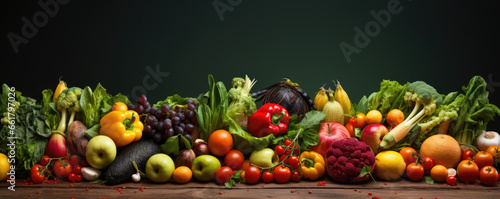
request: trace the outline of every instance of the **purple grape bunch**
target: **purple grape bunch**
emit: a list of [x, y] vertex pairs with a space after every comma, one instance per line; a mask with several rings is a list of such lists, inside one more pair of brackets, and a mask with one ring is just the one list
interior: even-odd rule
[[[128, 104], [128, 110], [134, 110], [139, 114], [144, 125], [143, 133], [143, 137], [147, 139], [153, 139], [156, 143], [161, 144], [165, 143], [168, 138], [175, 135], [181, 135], [190, 141], [192, 146], [194, 142], [191, 134], [195, 129], [196, 121], [195, 110], [197, 105], [196, 101], [189, 99], [186, 102], [185, 106], [180, 106], [170, 107], [166, 104], [163, 104], [160, 109], [158, 109], [150, 105], [145, 95], [141, 95], [138, 102], [135, 104]], [[182, 139], [179, 139], [180, 148], [185, 148]]]

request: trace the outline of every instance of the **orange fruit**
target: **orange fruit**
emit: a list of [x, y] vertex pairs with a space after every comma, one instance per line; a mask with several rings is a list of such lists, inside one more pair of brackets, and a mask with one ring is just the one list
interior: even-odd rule
[[185, 166], [179, 166], [181, 167], [176, 168], [173, 173], [173, 178], [175, 182], [180, 183], [186, 183], [190, 181], [192, 177], [192, 173], [191, 169]]
[[208, 147], [210, 152], [214, 155], [219, 156], [223, 156], [229, 152], [232, 149], [233, 145], [233, 139], [231, 135], [228, 131], [224, 130], [217, 130], [211, 134], [208, 140]]
[[425, 140], [422, 144], [420, 150], [420, 157], [430, 157], [433, 161], [435, 165], [442, 165], [447, 168], [455, 168], [461, 160], [461, 149], [457, 141], [452, 137], [448, 135], [444, 134], [438, 134], [430, 137]]
[[116, 102], [112, 107], [112, 111], [126, 111], [128, 110], [128, 106], [125, 103], [121, 102]]
[[444, 182], [448, 176], [449, 175], [448, 170], [445, 166], [441, 165], [436, 165], [431, 169], [430, 174], [432, 179], [437, 182]]
[[404, 114], [401, 110], [397, 109], [392, 109], [387, 115], [386, 119], [389, 126], [396, 126], [404, 121], [405, 118]]
[[366, 123], [369, 124], [380, 124], [382, 121], [382, 115], [380, 111], [376, 110], [370, 110], [366, 115]]

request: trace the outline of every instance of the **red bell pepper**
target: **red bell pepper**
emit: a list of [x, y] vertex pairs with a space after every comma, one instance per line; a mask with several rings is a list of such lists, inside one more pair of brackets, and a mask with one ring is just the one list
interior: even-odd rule
[[289, 115], [287, 110], [281, 106], [277, 104], [270, 103], [266, 103], [253, 114], [251, 116], [248, 120], [248, 130], [253, 136], [258, 137], [263, 137], [272, 134], [275, 136], [282, 134], [286, 132], [289, 121]]

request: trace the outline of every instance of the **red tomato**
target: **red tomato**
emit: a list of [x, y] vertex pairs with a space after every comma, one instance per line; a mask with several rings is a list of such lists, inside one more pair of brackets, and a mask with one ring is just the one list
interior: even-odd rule
[[78, 182], [82, 181], [82, 175], [76, 175], [76, 181]]
[[223, 166], [217, 171], [215, 176], [216, 182], [222, 184], [229, 181], [233, 173], [233, 171], [230, 167], [226, 166]]
[[50, 161], [50, 157], [46, 155], [42, 157], [41, 156], [40, 163], [42, 166], [46, 166], [49, 162]]
[[73, 173], [75, 173], [75, 175], [80, 175], [81, 173], [81, 166], [79, 165], [75, 165], [73, 168]]
[[429, 157], [425, 157], [422, 162], [422, 166], [423, 166], [425, 171], [430, 171], [434, 165], [433, 162], [433, 160]]
[[292, 168], [296, 170], [297, 169], [299, 168], [300, 164], [299, 158], [296, 156], [292, 156], [288, 157], [288, 163]]
[[409, 179], [414, 181], [418, 181], [422, 179], [424, 175], [425, 171], [423, 166], [419, 164], [418, 165], [415, 163], [410, 163], [406, 169], [406, 173]]
[[274, 149], [275, 153], [279, 156], [283, 155], [285, 152], [284, 148], [280, 145], [276, 145]]
[[479, 178], [484, 185], [493, 186], [497, 184], [498, 178], [499, 175], [497, 170], [494, 167], [490, 166], [486, 166], [482, 168], [479, 174]]
[[473, 160], [474, 154], [475, 153], [471, 150], [469, 149], [467, 150], [462, 152], [462, 156], [461, 160]]
[[76, 180], [76, 175], [74, 173], [70, 173], [68, 176], [68, 180], [72, 182], [75, 182]]
[[79, 162], [79, 160], [77, 156], [71, 156], [69, 160], [72, 165], [77, 165]]
[[39, 164], [37, 164], [33, 166], [30, 171], [30, 175], [33, 182], [34, 183], [42, 183], [45, 179], [45, 174], [41, 172], [43, 170], [43, 166]]
[[456, 177], [454, 176], [448, 176], [446, 179], [447, 184], [451, 186], [455, 186], [457, 181]]
[[485, 151], [481, 151], [477, 153], [474, 158], [474, 161], [477, 165], [479, 169], [481, 169], [486, 166], [492, 166], [494, 162], [493, 156], [490, 154], [485, 152]]
[[72, 172], [72, 167], [70, 163], [66, 160], [59, 160], [54, 164], [54, 168], [53, 169], [56, 176], [60, 178], [67, 178], [70, 173]]
[[479, 170], [477, 164], [470, 160], [462, 160], [457, 167], [457, 174], [458, 178], [464, 182], [471, 183], [473, 183], [478, 179], [479, 175]]
[[261, 176], [262, 180], [266, 183], [269, 183], [273, 181], [274, 180], [274, 176], [273, 173], [266, 171], [262, 173], [262, 178]]
[[286, 154], [284, 154], [280, 156], [280, 162], [283, 162], [284, 164], [288, 164], [288, 159]]
[[491, 154], [494, 158], [499, 159], [500, 159], [500, 147], [499, 147], [495, 145], [488, 147], [486, 151], [486, 152]]
[[293, 142], [291, 140], [287, 139], [284, 141], [284, 145], [287, 146], [292, 147], [293, 146]]
[[274, 173], [275, 181], [279, 183], [285, 183], [289, 181], [291, 176], [291, 173], [290, 168], [283, 166], [277, 166], [276, 168], [275, 166]]
[[241, 168], [242, 168], [244, 161], [245, 161], [243, 153], [238, 150], [231, 150], [225, 155], [224, 160], [224, 164], [232, 169], [237, 170]]
[[408, 165], [411, 163], [415, 163], [418, 156], [418, 154], [415, 149], [414, 149], [410, 147], [403, 147], [399, 152], [402, 156], [407, 166]]
[[297, 170], [295, 171], [291, 174], [291, 180], [297, 182], [301, 180], [302, 176]]
[[363, 128], [366, 124], [366, 116], [362, 113], [358, 113], [354, 116], [352, 116], [349, 120], [349, 122], [353, 127], [358, 128]]
[[249, 166], [245, 171], [245, 181], [250, 184], [253, 184], [257, 183], [260, 179], [261, 175], [261, 173], [260, 169], [254, 166]]

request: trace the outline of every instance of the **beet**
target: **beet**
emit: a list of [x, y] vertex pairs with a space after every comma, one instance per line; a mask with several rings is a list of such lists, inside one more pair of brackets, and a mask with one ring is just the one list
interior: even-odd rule
[[374, 154], [372, 150], [366, 143], [358, 141], [356, 138], [344, 138], [346, 139], [341, 139], [334, 142], [331, 145], [327, 150], [326, 155], [326, 169], [329, 176], [334, 180], [338, 182], [347, 183], [354, 183], [366, 181], [370, 178], [369, 175], [364, 176], [360, 177], [361, 171], [365, 165], [370, 166], [372, 172], [375, 166], [375, 158]]

